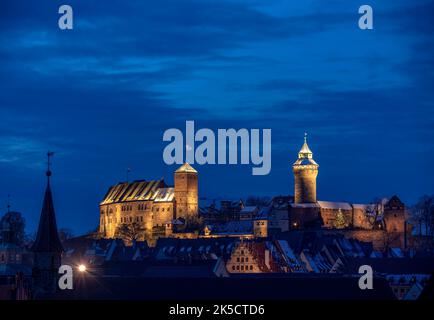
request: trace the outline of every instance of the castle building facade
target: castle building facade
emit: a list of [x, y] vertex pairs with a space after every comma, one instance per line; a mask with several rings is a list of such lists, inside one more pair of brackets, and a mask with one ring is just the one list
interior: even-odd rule
[[163, 234], [167, 233], [167, 227], [176, 219], [194, 219], [198, 214], [198, 174], [196, 170], [187, 163], [186, 163], [174, 172], [174, 187], [168, 186], [163, 179], [150, 181], [144, 180], [129, 182], [123, 182], [110, 187], [100, 205], [100, 219], [99, 232], [102, 237], [107, 238], [113, 238], [117, 237], [117, 231], [120, 226], [133, 224], [140, 229], [140, 234], [139, 239], [154, 237], [159, 234]]

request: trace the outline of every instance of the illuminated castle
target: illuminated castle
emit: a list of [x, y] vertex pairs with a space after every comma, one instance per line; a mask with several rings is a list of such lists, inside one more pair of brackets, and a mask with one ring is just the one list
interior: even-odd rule
[[[370, 204], [355, 204], [344, 202], [318, 201], [316, 196], [317, 190], [316, 181], [319, 166], [313, 158], [313, 154], [307, 143], [307, 137], [305, 133], [304, 142], [298, 154], [298, 158], [293, 165], [294, 183], [294, 201], [289, 203], [289, 217], [287, 225], [281, 223], [285, 219], [279, 219], [276, 211], [272, 215], [275, 221], [270, 221], [271, 226], [283, 225], [278, 231], [286, 231], [290, 229], [302, 229], [314, 227], [320, 227], [324, 229], [341, 229], [350, 232], [351, 236], [363, 241], [374, 241], [373, 236], [377, 236], [378, 241], [383, 241], [385, 236], [388, 242], [397, 246], [403, 246], [405, 229], [405, 206], [397, 196], [382, 199]], [[360, 231], [376, 231], [380, 231], [376, 233]], [[357, 233], [350, 230], [357, 230], [361, 232]]]
[[164, 233], [166, 229], [172, 224], [175, 219], [185, 221], [197, 217], [198, 213], [198, 174], [196, 170], [187, 163], [186, 163], [174, 172], [174, 187], [170, 187], [165, 183], [163, 179], [150, 181], [142, 180], [131, 182], [123, 182], [110, 187], [104, 198], [100, 204], [100, 221], [99, 232], [102, 237], [107, 238], [112, 238], [117, 237], [118, 228], [122, 225], [130, 225], [134, 224], [140, 231], [139, 239], [154, 237], [157, 234]]

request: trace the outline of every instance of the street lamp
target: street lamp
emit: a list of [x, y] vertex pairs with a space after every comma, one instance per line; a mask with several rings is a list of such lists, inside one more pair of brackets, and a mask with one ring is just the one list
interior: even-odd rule
[[84, 264], [80, 264], [78, 267], [78, 271], [83, 273], [84, 272], [86, 271], [86, 266]]

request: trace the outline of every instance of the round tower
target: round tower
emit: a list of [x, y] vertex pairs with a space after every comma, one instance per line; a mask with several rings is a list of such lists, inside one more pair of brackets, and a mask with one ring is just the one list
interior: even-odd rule
[[301, 149], [298, 154], [298, 158], [293, 165], [293, 170], [295, 183], [294, 192], [294, 203], [314, 203], [317, 201], [316, 196], [316, 177], [317, 179], [319, 165], [314, 161], [312, 152], [309, 148], [307, 142], [307, 134], [305, 134], [304, 143]]
[[181, 218], [194, 217], [198, 215], [198, 174], [196, 170], [187, 163], [186, 163], [176, 170], [174, 174], [174, 190], [176, 205], [176, 218]]

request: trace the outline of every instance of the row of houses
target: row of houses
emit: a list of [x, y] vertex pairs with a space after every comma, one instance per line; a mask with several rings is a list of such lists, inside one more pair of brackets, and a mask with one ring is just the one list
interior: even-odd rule
[[362, 265], [371, 265], [376, 276], [386, 283], [397, 299], [417, 299], [434, 271], [434, 256], [406, 253], [399, 248], [389, 248], [385, 253], [374, 250], [371, 244], [337, 235], [329, 235], [318, 232], [291, 232], [276, 238], [242, 240], [232, 237], [187, 239], [171, 238], [160, 238], [154, 248], [148, 247], [146, 242], [133, 242], [132, 246], [127, 246], [119, 239], [108, 240], [72, 239], [65, 244], [65, 252], [62, 263], [76, 264], [86, 264], [89, 271], [100, 276], [127, 276], [157, 278], [182, 278], [186, 277], [233, 278], [250, 276], [265, 277], [275, 276], [304, 277], [359, 277], [358, 269]]

